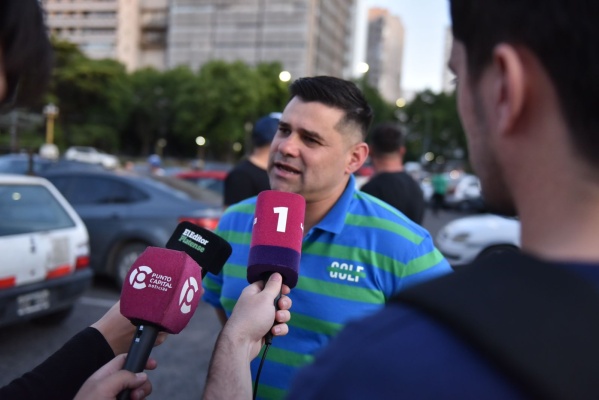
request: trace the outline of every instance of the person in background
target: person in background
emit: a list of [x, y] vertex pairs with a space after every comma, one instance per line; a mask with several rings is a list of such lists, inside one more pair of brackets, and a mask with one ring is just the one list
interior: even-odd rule
[[150, 175], [160, 176], [164, 176], [165, 172], [161, 165], [162, 165], [162, 161], [160, 156], [156, 154], [152, 154], [147, 159], [149, 170]]
[[369, 143], [371, 159], [375, 174], [360, 190], [376, 197], [391, 205], [418, 224], [422, 224], [425, 208], [425, 203], [423, 191], [413, 177], [404, 171], [404, 166], [403, 162], [406, 151], [403, 132], [396, 123], [389, 122], [378, 125], [371, 131]]
[[431, 182], [433, 189], [433, 193], [431, 199], [431, 206], [433, 213], [433, 215], [437, 216], [440, 209], [443, 209], [445, 206], [445, 198], [447, 190], [448, 183], [444, 173], [441, 167], [439, 167], [433, 174], [431, 178]]
[[268, 161], [269, 151], [270, 145], [277, 131], [281, 113], [272, 113], [258, 119], [254, 125], [252, 131], [252, 150], [250, 155], [239, 163], [230, 171], [225, 179], [224, 186], [224, 206], [227, 207], [248, 198], [258, 195], [261, 191], [270, 189], [269, 179], [266, 169]]

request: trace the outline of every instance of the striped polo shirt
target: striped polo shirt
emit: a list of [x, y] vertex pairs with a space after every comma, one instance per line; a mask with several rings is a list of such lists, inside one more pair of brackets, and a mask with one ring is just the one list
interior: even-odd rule
[[[405, 287], [451, 272], [450, 266], [435, 247], [429, 233], [391, 206], [367, 194], [355, 189], [355, 182], [352, 176], [343, 194], [328, 214], [306, 234], [303, 240], [299, 281], [289, 296], [293, 302], [287, 336], [274, 338], [261, 373], [258, 391], [259, 398], [283, 398], [298, 368], [311, 362], [316, 352], [328, 343], [346, 323], [379, 310], [393, 294]], [[230, 314], [243, 288], [248, 285], [246, 276], [256, 196], [228, 208], [221, 218], [217, 233], [232, 244], [233, 253], [219, 275], [208, 274], [203, 281], [205, 301]], [[254, 380], [261, 356], [252, 361], [252, 375]]]

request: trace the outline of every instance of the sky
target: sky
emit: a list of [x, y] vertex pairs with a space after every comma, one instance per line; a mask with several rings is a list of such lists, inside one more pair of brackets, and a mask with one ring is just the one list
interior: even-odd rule
[[420, 91], [428, 88], [436, 92], [442, 91], [442, 73], [445, 66], [444, 53], [444, 46], [446, 30], [450, 25], [449, 4], [447, 0], [364, 0], [366, 8], [378, 7], [388, 9], [392, 15], [399, 16], [404, 26], [405, 33], [402, 86], [404, 90], [415, 91]]

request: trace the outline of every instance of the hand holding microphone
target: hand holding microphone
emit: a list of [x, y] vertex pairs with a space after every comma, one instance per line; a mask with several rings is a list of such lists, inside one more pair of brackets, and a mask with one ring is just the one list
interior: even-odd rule
[[[202, 277], [208, 271], [218, 273], [231, 253], [231, 247], [225, 240], [211, 232], [187, 222], [179, 224], [167, 245], [177, 250], [148, 247], [133, 264], [122, 290], [120, 304], [121, 314], [130, 320], [138, 328], [131, 344], [123, 369], [133, 372], [141, 372], [148, 359], [159, 332], [178, 333], [188, 324], [196, 309], [203, 291], [202, 284]], [[120, 400], [128, 399], [129, 395], [128, 391], [123, 391], [119, 396]]]

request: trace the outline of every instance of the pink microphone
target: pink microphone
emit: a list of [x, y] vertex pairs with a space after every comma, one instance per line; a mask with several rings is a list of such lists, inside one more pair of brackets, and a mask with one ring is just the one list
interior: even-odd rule
[[[120, 308], [121, 314], [138, 327], [130, 348], [123, 369], [134, 372], [141, 372], [144, 368], [159, 332], [163, 331], [173, 334], [177, 334], [187, 326], [197, 307], [203, 293], [201, 268], [186, 252], [153, 247], [148, 247], [137, 259], [131, 267], [122, 289]], [[129, 391], [124, 391], [119, 394], [119, 399], [129, 399]]]
[[250, 248], [247, 275], [248, 282], [252, 283], [261, 280], [267, 280], [272, 273], [279, 272], [283, 277], [283, 282], [291, 288], [296, 286], [298, 279], [302, 242], [304, 233], [305, 199], [299, 194], [271, 190], [261, 191], [257, 198]]

